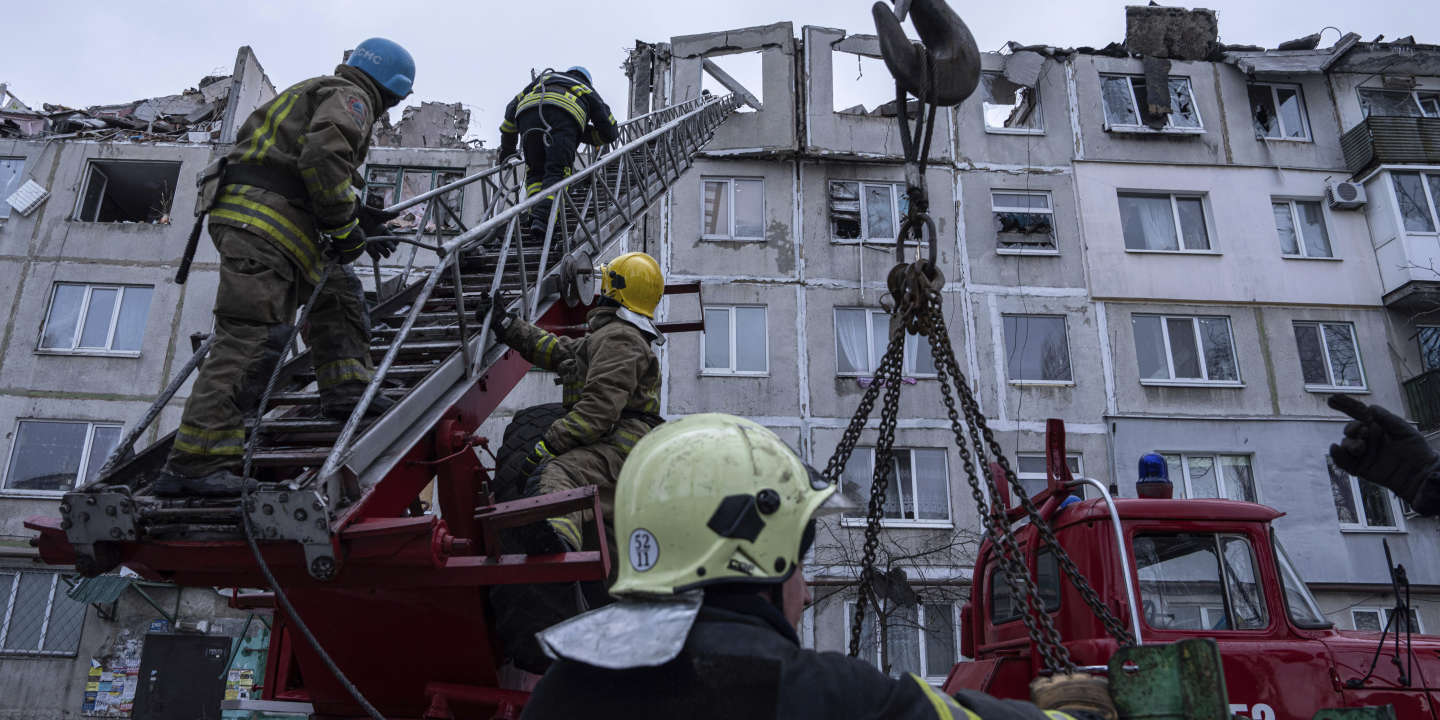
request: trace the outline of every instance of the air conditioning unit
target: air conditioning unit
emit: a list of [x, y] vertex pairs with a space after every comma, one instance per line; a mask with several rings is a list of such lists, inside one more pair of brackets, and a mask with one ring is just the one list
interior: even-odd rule
[[1327, 195], [1330, 207], [1336, 209], [1350, 210], [1363, 207], [1367, 201], [1365, 190], [1361, 184], [1352, 182], [1339, 182], [1327, 184]]

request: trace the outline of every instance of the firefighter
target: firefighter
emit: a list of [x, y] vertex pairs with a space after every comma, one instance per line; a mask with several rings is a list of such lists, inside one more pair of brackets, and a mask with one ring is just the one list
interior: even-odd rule
[[800, 648], [796, 630], [810, 598], [801, 563], [816, 535], [815, 515], [838, 489], [805, 464], [770, 430], [752, 421], [725, 414], [698, 414], [668, 423], [645, 436], [622, 469], [615, 500], [616, 531], [621, 540], [618, 579], [610, 591], [619, 601], [539, 633], [540, 643], [557, 659], [535, 688], [521, 718], [880, 718], [1035, 720], [1095, 717], [1084, 711], [1054, 707], [1048, 714], [1027, 703], [1000, 700], [969, 690], [949, 698], [913, 674], [891, 679], [862, 660]]
[[[545, 494], [585, 486], [597, 486], [608, 530], [616, 481], [625, 458], [642, 436], [664, 421], [659, 415], [660, 365], [651, 344], [664, 342], [652, 320], [664, 290], [663, 279], [657, 262], [645, 253], [631, 251], [601, 267], [601, 296], [587, 316], [588, 333], [582, 338], [564, 338], [545, 331], [497, 307], [491, 323], [497, 337], [538, 367], [557, 372], [567, 412], [550, 426], [521, 463], [521, 475], [528, 478], [525, 495]], [[522, 528], [526, 553], [547, 554], [581, 549], [583, 513], [577, 512]], [[478, 312], [482, 322], [492, 303], [484, 303]]]
[[1346, 472], [1389, 489], [1410, 505], [1418, 513], [1429, 516], [1440, 514], [1440, 458], [1413, 424], [1378, 405], [1365, 405], [1351, 396], [1333, 395], [1327, 401], [1330, 407], [1352, 417], [1353, 421], [1346, 425], [1342, 442], [1330, 446], [1330, 455], [1336, 465]]
[[[298, 306], [322, 284], [303, 333], [313, 356], [324, 416], [347, 419], [372, 377], [368, 313], [359, 279], [348, 264], [367, 252], [377, 259], [390, 255], [394, 242], [365, 242], [389, 216], [360, 202], [354, 186], [364, 184], [357, 170], [365, 162], [372, 126], [379, 114], [410, 94], [414, 75], [414, 61], [406, 49], [385, 38], [370, 38], [359, 44], [335, 73], [306, 80], [290, 87], [248, 116], [216, 180], [215, 200], [208, 206], [210, 235], [220, 255], [221, 270], [215, 303], [215, 341], [188, 398], [165, 468], [153, 489], [160, 496], [222, 496], [238, 494], [245, 437], [244, 417], [255, 407], [288, 339]], [[383, 411], [390, 403], [378, 397], [370, 410]]]
[[[577, 147], [580, 142], [601, 146], [618, 140], [619, 132], [613, 113], [593, 87], [589, 71], [580, 66], [574, 66], [562, 73], [548, 70], [532, 81], [507, 105], [501, 129], [499, 162], [503, 163], [516, 154], [518, 145], [523, 149], [526, 166], [526, 195], [531, 196], [571, 175]], [[552, 192], [531, 209], [527, 233], [530, 238], [542, 238], [555, 196]]]

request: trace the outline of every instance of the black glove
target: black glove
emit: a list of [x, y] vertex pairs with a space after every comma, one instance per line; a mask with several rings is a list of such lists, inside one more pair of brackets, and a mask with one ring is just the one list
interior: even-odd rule
[[344, 238], [331, 236], [331, 245], [338, 257], [341, 264], [349, 264], [367, 250], [366, 232], [357, 224]]
[[504, 165], [509, 159], [518, 155], [518, 151], [514, 148], [502, 148], [499, 152], [496, 163], [498, 165]]
[[384, 224], [400, 216], [400, 211], [391, 212], [380, 208], [371, 207], [367, 204], [361, 204], [357, 211], [356, 217], [361, 228], [369, 235], [384, 235], [390, 233], [382, 232]]
[[1344, 429], [1344, 439], [1338, 444], [1331, 444], [1330, 454], [1336, 465], [1351, 474], [1389, 489], [1406, 501], [1417, 511], [1430, 516], [1440, 511], [1440, 477], [1432, 481], [1431, 476], [1440, 470], [1440, 459], [1423, 437], [1409, 422], [1378, 405], [1365, 405], [1351, 396], [1333, 395], [1326, 401], [1330, 407], [1354, 418]]
[[503, 340], [506, 330], [515, 316], [504, 306], [498, 291], [494, 296], [482, 299], [478, 302], [475, 315], [477, 322], [484, 323], [487, 314], [491, 313], [493, 307], [495, 311], [490, 320], [490, 327], [494, 336]]
[[376, 261], [387, 258], [392, 254], [399, 243], [399, 240], [392, 239], [386, 240], [371, 240], [367, 241], [366, 250], [370, 257]]
[[521, 468], [524, 476], [528, 478], [534, 475], [536, 470], [542, 465], [555, 457], [546, 445], [542, 439], [534, 445], [532, 449], [523, 462]]

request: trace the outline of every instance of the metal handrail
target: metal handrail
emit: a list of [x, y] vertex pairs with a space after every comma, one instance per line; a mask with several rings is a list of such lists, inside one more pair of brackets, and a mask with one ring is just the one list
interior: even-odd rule
[[1110, 517], [1125, 587], [1129, 613], [1136, 646], [1143, 645], [1140, 612], [1140, 607], [1133, 580], [1129, 553], [1126, 546], [1123, 528], [1117, 508], [1107, 487], [1097, 479], [1085, 477], [1074, 479], [1075, 484], [1090, 485], [1098, 490]]

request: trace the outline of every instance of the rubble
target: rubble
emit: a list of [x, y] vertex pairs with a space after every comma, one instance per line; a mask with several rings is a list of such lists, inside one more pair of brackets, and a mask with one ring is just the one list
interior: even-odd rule
[[[404, 108], [401, 120], [392, 126], [387, 114], [382, 114], [378, 125], [373, 133], [372, 145], [378, 147], [472, 148], [472, 143], [462, 139], [469, 127], [470, 113], [459, 103], [422, 102], [418, 107], [412, 106]], [[480, 147], [477, 140], [473, 147]]]
[[191, 142], [207, 142], [218, 137], [220, 120], [232, 87], [231, 76], [207, 76], [201, 80], [198, 88], [190, 88], [178, 94], [137, 100], [128, 103], [92, 106], [82, 109], [46, 103], [39, 112], [15, 100], [0, 105], [0, 137], [33, 138], [81, 137], [100, 140]]

